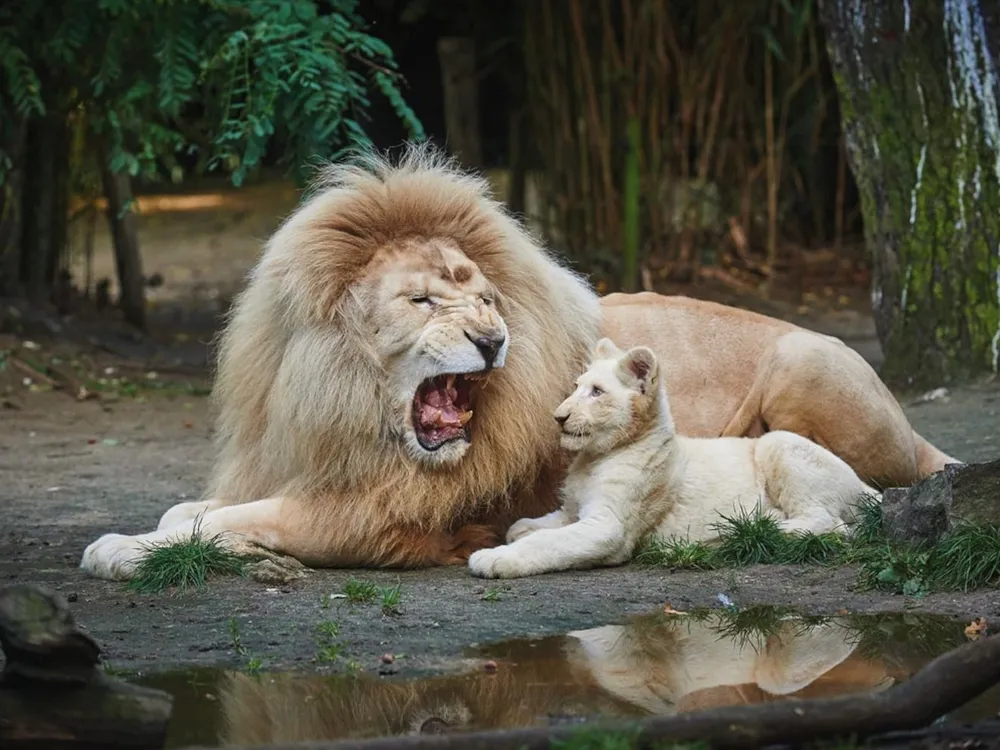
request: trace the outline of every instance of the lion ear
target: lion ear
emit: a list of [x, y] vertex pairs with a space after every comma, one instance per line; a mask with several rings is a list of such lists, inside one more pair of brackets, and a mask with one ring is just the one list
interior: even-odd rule
[[620, 360], [618, 364], [618, 373], [625, 385], [637, 386], [639, 391], [644, 394], [655, 385], [658, 374], [658, 361], [652, 350], [647, 347], [635, 347], [627, 352]]
[[594, 359], [598, 360], [605, 359], [611, 359], [616, 358], [622, 354], [621, 350], [615, 344], [610, 338], [601, 338], [596, 345], [593, 354]]

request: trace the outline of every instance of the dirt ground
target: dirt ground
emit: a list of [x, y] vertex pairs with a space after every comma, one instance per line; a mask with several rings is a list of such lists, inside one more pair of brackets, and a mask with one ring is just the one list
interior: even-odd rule
[[[316, 625], [331, 620], [339, 622], [347, 656], [372, 671], [385, 651], [409, 655], [397, 664], [403, 674], [459, 668], [464, 646], [507, 638], [593, 627], [670, 604], [681, 609], [716, 606], [721, 592], [742, 606], [757, 603], [794, 606], [805, 613], [924, 611], [963, 617], [1000, 618], [1000, 591], [988, 590], [967, 594], [934, 594], [919, 600], [855, 590], [853, 571], [775, 567], [706, 573], [674, 573], [630, 567], [581, 573], [564, 573], [494, 585], [471, 578], [464, 568], [406, 572], [314, 571], [302, 582], [277, 588], [242, 579], [214, 580], [206, 591], [154, 596], [133, 595], [123, 585], [87, 579], [77, 567], [84, 547], [104, 532], [137, 533], [152, 530], [165, 508], [201, 493], [213, 457], [207, 400], [175, 385], [134, 398], [77, 401], [65, 391], [37, 392], [9, 373], [0, 420], [0, 584], [36, 581], [67, 595], [77, 621], [97, 639], [116, 669], [154, 671], [183, 666], [243, 664], [247, 657], [234, 649], [231, 619], [235, 619], [242, 645], [269, 669], [315, 669]], [[166, 282], [154, 292], [153, 316], [157, 343], [132, 347], [132, 378], [142, 380], [150, 369], [193, 368], [191, 381], [202, 385], [213, 319], [255, 259], [261, 243], [295, 197], [248, 192], [241, 202], [222, 196], [188, 204], [176, 197], [147, 202], [141, 225], [147, 272], [161, 271]], [[955, 390], [942, 398], [905, 407], [916, 429], [952, 455], [971, 462], [1000, 455], [1000, 384], [987, 384]], [[880, 357], [869, 318], [831, 293], [821, 315], [795, 299], [760, 307], [751, 300], [734, 300], [845, 338], [875, 364]], [[324, 596], [338, 592], [351, 575], [402, 586], [400, 614], [384, 617], [375, 605], [350, 606], [335, 600], [324, 607]], [[87, 355], [83, 367], [92, 379], [119, 377], [123, 363], [104, 352]], [[96, 277], [111, 268], [106, 237], [99, 235]], [[108, 339], [115, 327], [106, 320], [90, 320], [88, 330]], [[198, 326], [186, 310], [202, 315]], [[40, 338], [43, 355], [51, 343]]]
[[[37, 581], [67, 595], [77, 620], [94, 635], [115, 667], [148, 671], [188, 665], [240, 664], [244, 659], [234, 651], [230, 619], [236, 618], [242, 643], [269, 668], [312, 669], [316, 626], [327, 619], [339, 622], [349, 657], [374, 670], [382, 652], [407, 653], [406, 672], [460, 667], [461, 649], [473, 643], [595, 626], [672, 603], [677, 608], [718, 606], [717, 594], [724, 593], [739, 604], [763, 603], [792, 606], [813, 614], [913, 610], [992, 619], [1000, 617], [1000, 592], [992, 589], [968, 594], [935, 594], [920, 600], [853, 590], [854, 576], [851, 570], [761, 568], [700, 574], [630, 568], [552, 575], [497, 585], [499, 600], [462, 568], [409, 572], [315, 571], [302, 583], [276, 588], [241, 579], [215, 580], [206, 591], [144, 597], [130, 593], [123, 585], [88, 579], [77, 567], [84, 547], [104, 532], [137, 533], [153, 529], [161, 512], [173, 503], [196, 497], [203, 487], [212, 457], [206, 399], [200, 396], [156, 394], [145, 401], [78, 402], [61, 392], [26, 394], [17, 410], [0, 411], [0, 508], [0, 584]], [[1000, 389], [989, 386], [960, 390], [943, 399], [906, 408], [916, 428], [947, 451], [967, 461], [995, 458], [1000, 437]], [[348, 606], [337, 600], [324, 609], [324, 595], [337, 593], [351, 574], [402, 587], [401, 614], [383, 617], [377, 606]]]

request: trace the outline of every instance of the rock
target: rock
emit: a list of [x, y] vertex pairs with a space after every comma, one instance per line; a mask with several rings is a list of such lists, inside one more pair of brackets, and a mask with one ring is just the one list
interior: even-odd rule
[[884, 533], [893, 542], [936, 542], [963, 521], [1000, 526], [1000, 458], [991, 462], [979, 464], [949, 464], [943, 470], [928, 477], [909, 488], [889, 488], [884, 491], [882, 503]]

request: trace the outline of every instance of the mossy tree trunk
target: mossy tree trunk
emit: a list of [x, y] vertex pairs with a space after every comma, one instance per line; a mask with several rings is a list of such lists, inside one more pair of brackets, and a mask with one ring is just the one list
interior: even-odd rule
[[997, 370], [1000, 360], [1000, 74], [996, 63], [1000, 31], [1000, 5], [970, 0], [820, 0], [820, 10], [837, 84], [850, 162], [860, 191], [867, 242], [873, 255], [875, 272], [873, 301], [876, 326], [886, 355], [882, 376], [896, 386], [938, 385]]

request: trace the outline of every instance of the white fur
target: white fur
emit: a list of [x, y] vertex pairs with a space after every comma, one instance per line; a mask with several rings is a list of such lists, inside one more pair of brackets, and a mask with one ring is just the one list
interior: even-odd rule
[[716, 526], [724, 517], [758, 510], [776, 519], [783, 532], [841, 532], [853, 522], [856, 503], [865, 493], [878, 498], [879, 493], [861, 481], [842, 459], [798, 434], [776, 430], [759, 438], [693, 438], [677, 435], [655, 355], [643, 346], [623, 353], [606, 338], [598, 344], [591, 367], [578, 379], [576, 390], [554, 413], [564, 420], [563, 446], [577, 452], [563, 487], [561, 509], [539, 519], [521, 519], [510, 528], [505, 546], [478, 551], [469, 558], [472, 574], [492, 578], [511, 578], [562, 570], [617, 565], [629, 560], [642, 540], [652, 534], [662, 538], [681, 537], [693, 541], [712, 541], [718, 538]]

